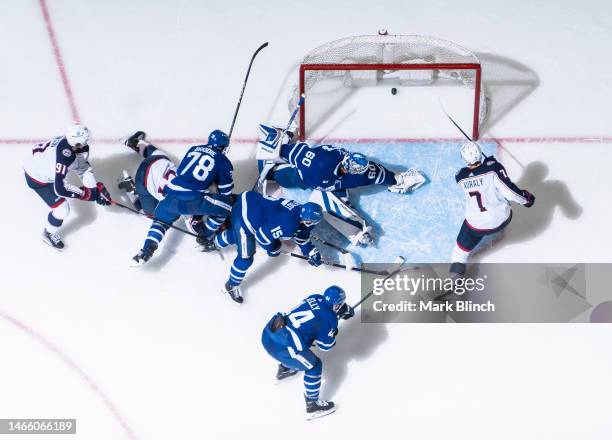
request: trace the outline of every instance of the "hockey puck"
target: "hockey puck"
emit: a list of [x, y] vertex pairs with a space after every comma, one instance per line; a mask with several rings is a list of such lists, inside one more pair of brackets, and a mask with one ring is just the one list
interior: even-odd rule
[[391, 94], [394, 95], [398, 94], [397, 93], [397, 90], [394, 86], [391, 90]]

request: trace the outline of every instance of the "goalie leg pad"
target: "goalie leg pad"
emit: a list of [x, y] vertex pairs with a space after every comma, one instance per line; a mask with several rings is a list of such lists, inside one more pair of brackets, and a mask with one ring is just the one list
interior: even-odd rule
[[350, 240], [353, 245], [361, 245], [368, 246], [372, 244], [372, 227], [368, 225], [365, 219], [353, 208], [343, 201], [333, 192], [322, 192], [314, 189], [311, 195], [309, 201], [319, 204], [324, 209], [324, 218], [330, 225], [344, 236]]

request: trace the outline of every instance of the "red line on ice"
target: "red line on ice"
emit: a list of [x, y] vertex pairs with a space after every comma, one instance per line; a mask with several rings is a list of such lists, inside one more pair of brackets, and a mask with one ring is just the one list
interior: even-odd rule
[[[599, 137], [595, 136], [557, 137], [535, 136], [533, 137], [511, 137], [481, 138], [480, 141], [497, 143], [501, 142], [506, 143], [558, 143], [562, 144], [581, 143], [612, 143], [612, 136]], [[409, 143], [462, 142], [463, 138], [447, 138], [424, 137], [420, 138], [332, 138], [318, 139], [314, 138], [309, 140], [316, 142], [323, 141], [327, 143]], [[184, 137], [182, 138], [159, 138], [147, 139], [154, 144], [205, 144], [208, 138], [190, 137]], [[32, 145], [49, 140], [45, 138], [6, 138], [0, 140], [0, 144], [25, 144]], [[120, 136], [113, 138], [97, 138], [92, 140], [92, 143], [99, 143], [110, 144], [119, 143]], [[253, 144], [259, 140], [255, 138], [233, 138], [231, 142], [238, 144]]]
[[75, 122], [79, 122], [80, 120], [74, 98], [68, 78], [63, 60], [56, 37], [46, 2], [46, 0], [39, 0], [39, 4], [42, 12], [46, 27], [47, 32], [52, 46], [57, 66], [60, 74], [64, 89], [70, 107], [72, 118]]
[[133, 440], [136, 440], [136, 437], [124, 418], [113, 404], [96, 383], [65, 353], [47, 339], [20, 321], [13, 317], [8, 315], [0, 310], [0, 317], [24, 332], [41, 344], [48, 350], [56, 355], [78, 375], [92, 390], [101, 400], [114, 417], [119, 423], [129, 438]]

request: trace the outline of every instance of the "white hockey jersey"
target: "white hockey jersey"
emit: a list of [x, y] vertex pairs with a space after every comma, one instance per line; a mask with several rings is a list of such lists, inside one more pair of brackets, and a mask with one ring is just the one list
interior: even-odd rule
[[85, 187], [90, 188], [96, 187], [97, 181], [88, 160], [90, 147], [86, 146], [75, 152], [64, 136], [58, 136], [44, 143], [38, 144], [33, 147], [32, 152], [24, 164], [24, 170], [29, 177], [42, 184], [53, 183], [55, 191], [59, 196], [77, 198], [83, 193], [79, 188], [68, 183], [65, 179], [69, 171], [75, 171], [79, 176]]
[[511, 211], [510, 201], [522, 204], [528, 203], [528, 196], [527, 192], [518, 188], [508, 177], [505, 169], [494, 157], [487, 157], [481, 165], [473, 169], [466, 167], [461, 169], [456, 175], [456, 181], [465, 194], [466, 201], [465, 220], [470, 228], [477, 231], [487, 231], [496, 229], [510, 217]]
[[168, 159], [162, 151], [156, 150], [150, 157], [155, 158], [150, 163], [146, 169], [146, 173], [144, 177], [144, 182], [148, 193], [153, 196], [156, 200], [161, 201], [165, 196], [164, 189], [169, 180], [171, 180], [176, 174], [176, 167], [174, 163]]

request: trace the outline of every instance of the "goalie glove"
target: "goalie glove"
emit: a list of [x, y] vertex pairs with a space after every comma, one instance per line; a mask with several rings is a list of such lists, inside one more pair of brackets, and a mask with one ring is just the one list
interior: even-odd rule
[[407, 171], [400, 173], [396, 173], [395, 176], [396, 184], [388, 186], [388, 191], [402, 194], [414, 191], [424, 184], [426, 181], [425, 177], [417, 169], [412, 168]]

